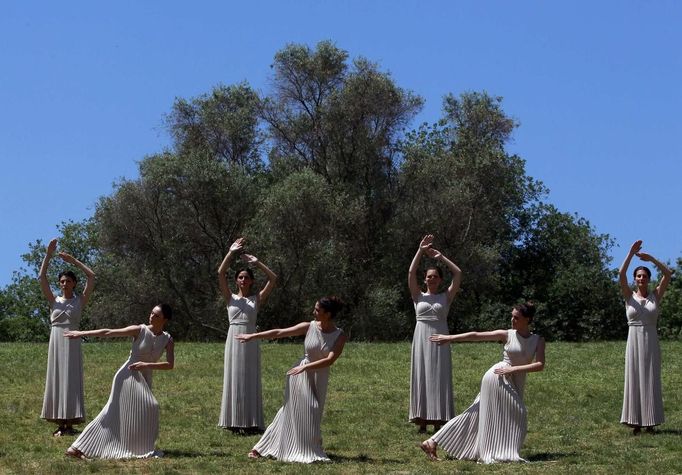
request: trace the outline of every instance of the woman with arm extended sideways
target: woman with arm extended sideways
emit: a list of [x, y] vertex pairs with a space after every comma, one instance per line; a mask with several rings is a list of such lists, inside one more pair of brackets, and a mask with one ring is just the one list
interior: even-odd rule
[[74, 435], [73, 424], [82, 423], [85, 419], [83, 380], [83, 362], [80, 340], [68, 340], [63, 337], [65, 331], [78, 329], [83, 308], [85, 307], [94, 288], [95, 274], [90, 268], [66, 252], [59, 252], [59, 256], [62, 260], [79, 268], [87, 277], [84, 289], [81, 295], [76, 294], [77, 276], [71, 271], [61, 271], [58, 277], [61, 295], [54, 297], [47, 276], [50, 261], [57, 247], [57, 239], [51, 239], [39, 273], [39, 279], [42, 293], [49, 303], [51, 311], [50, 316], [51, 329], [49, 343], [46, 380], [41, 418], [59, 424], [53, 436]]
[[441, 446], [449, 455], [457, 459], [474, 460], [484, 463], [524, 461], [519, 454], [527, 429], [527, 413], [523, 398], [526, 373], [544, 370], [545, 359], [545, 343], [543, 338], [530, 332], [529, 326], [536, 311], [532, 303], [526, 303], [513, 306], [510, 330], [498, 330], [486, 332], [471, 332], [454, 335], [433, 335], [430, 340], [439, 345], [454, 342], [477, 341], [496, 341], [504, 343], [503, 361], [492, 366], [483, 376], [479, 394], [469, 408], [446, 424], [442, 429], [421, 444], [421, 448], [431, 460], [437, 460], [437, 447]]
[[[633, 435], [639, 434], [643, 426], [649, 432], [654, 433], [653, 427], [664, 422], [664, 416], [661, 385], [661, 357], [657, 331], [657, 322], [659, 311], [659, 305], [671, 280], [672, 272], [669, 268], [650, 255], [641, 251], [642, 241], [638, 240], [631, 247], [619, 271], [619, 281], [625, 304], [628, 327], [628, 334], [625, 357], [625, 373], [624, 395], [621, 422], [633, 428]], [[634, 270], [635, 290], [633, 291], [628, 283], [627, 270], [634, 255], [644, 261], [654, 263], [663, 276], [653, 291], [649, 290], [651, 272], [646, 266], [639, 266]]]
[[272, 339], [305, 335], [304, 347], [305, 355], [296, 365], [287, 372], [284, 403], [260, 440], [248, 454], [250, 458], [269, 456], [281, 461], [308, 463], [329, 460], [322, 447], [321, 422], [326, 398], [330, 367], [342, 353], [347, 338], [342, 330], [335, 325], [334, 318], [344, 305], [337, 297], [330, 296], [319, 299], [313, 310], [314, 320], [309, 322], [303, 322], [285, 329], [277, 329], [251, 334], [237, 335], [237, 339], [245, 343], [253, 339]]
[[[434, 334], [445, 334], [449, 333], [447, 318], [450, 306], [460, 286], [462, 272], [459, 267], [433, 247], [434, 235], [425, 235], [422, 240], [409, 268], [408, 283], [416, 314], [416, 324], [412, 341], [409, 421], [418, 425], [420, 434], [426, 432], [426, 424], [433, 424], [435, 430], [455, 415], [452, 385], [452, 374], [451, 351], [449, 346], [437, 346], [429, 343], [429, 337]], [[452, 273], [452, 280], [446, 291], [441, 293], [440, 289], [443, 279], [443, 270], [436, 266], [427, 268], [424, 280], [426, 291], [422, 292], [417, 276], [418, 267], [424, 254], [431, 258], [444, 264]]]
[[269, 268], [253, 255], [241, 254], [241, 259], [247, 264], [254, 265], [264, 272], [268, 279], [266, 285], [258, 292], [253, 292], [254, 276], [253, 271], [247, 267], [237, 270], [235, 275], [236, 293], [231, 291], [226, 274], [234, 255], [242, 251], [245, 244], [245, 238], [239, 238], [231, 246], [218, 269], [218, 278], [221, 292], [227, 304], [228, 319], [230, 323], [225, 347], [223, 392], [219, 422], [219, 426], [244, 434], [263, 432], [264, 426], [261, 380], [260, 347], [257, 341], [241, 345], [234, 337], [239, 334], [256, 332], [257, 311], [264, 303], [274, 287], [277, 277]]
[[[67, 451], [66, 455], [78, 458], [95, 458], [116, 459], [152, 457], [156, 454], [154, 448], [159, 430], [159, 405], [151, 391], [152, 381], [152, 370], [171, 370], [174, 366], [174, 345], [172, 337], [163, 329], [172, 316], [172, 308], [167, 304], [161, 304], [154, 307], [150, 314], [148, 324], [133, 325], [123, 328], [65, 332], [64, 336], [71, 339], [79, 339], [84, 336], [90, 336], [106, 338], [117, 337], [132, 337], [132, 349], [128, 359], [115, 374], [113, 381], [109, 400], [97, 417], [91, 421]], [[165, 350], [166, 362], [158, 361]]]

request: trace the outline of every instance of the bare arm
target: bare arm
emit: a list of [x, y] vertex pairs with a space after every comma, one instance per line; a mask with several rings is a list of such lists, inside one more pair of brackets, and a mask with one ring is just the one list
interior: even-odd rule
[[540, 337], [536, 349], [535, 361], [531, 363], [524, 365], [500, 367], [494, 370], [495, 374], [510, 374], [524, 372], [538, 372], [544, 370], [545, 362], [545, 340]]
[[72, 264], [79, 268], [80, 270], [86, 274], [86, 282], [84, 290], [82, 296], [82, 304], [83, 308], [87, 303], [94, 289], [95, 281], [95, 274], [90, 268], [80, 261], [71, 255], [65, 252], [60, 252], [59, 255], [65, 262]]
[[338, 338], [332, 350], [327, 357], [318, 360], [314, 362], [302, 364], [291, 369], [287, 372], [287, 375], [293, 375], [298, 374], [304, 371], [321, 369], [332, 365], [341, 354], [347, 339], [346, 335], [342, 333]]
[[218, 270], [218, 274], [219, 286], [222, 294], [226, 301], [229, 302], [232, 294], [228, 282], [226, 274], [234, 255], [242, 249], [245, 241], [244, 238], [238, 238], [231, 246], [221, 263]]
[[127, 327], [115, 329], [110, 329], [82, 330], [65, 331], [63, 336], [72, 339], [88, 336], [104, 338], [117, 337], [137, 337], [141, 330], [141, 325], [132, 325]]
[[655, 290], [657, 301], [660, 302], [671, 280], [672, 276], [672, 272], [670, 268], [669, 268], [654, 257], [646, 253], [642, 252], [638, 252], [637, 255], [641, 260], [648, 262], [652, 262], [658, 268], [662, 275], [661, 280]]
[[640, 251], [642, 245], [642, 241], [638, 240], [633, 243], [628, 253], [619, 270], [619, 283], [621, 288], [621, 292], [626, 301], [628, 300], [632, 294], [632, 290], [630, 287], [628, 282], [627, 271], [633, 256]]
[[294, 326], [282, 329], [275, 329], [249, 334], [238, 334], [235, 338], [241, 342], [247, 342], [256, 339], [276, 339], [288, 337], [305, 335], [309, 329], [310, 322], [302, 322]]
[[448, 268], [452, 275], [452, 280], [447, 290], [447, 297], [448, 303], [452, 303], [461, 284], [462, 271], [456, 264], [446, 257], [439, 251], [430, 247], [426, 252], [431, 258], [442, 261]]
[[56, 248], [57, 243], [57, 239], [52, 239], [49, 243], [47, 247], [46, 254], [43, 260], [39, 273], [39, 279], [41, 288], [41, 292], [51, 305], [54, 303], [55, 299], [54, 295], [51, 290], [47, 276], [47, 272], [49, 267], [49, 263]]
[[417, 278], [417, 269], [421, 260], [423, 253], [432, 245], [434, 237], [430, 234], [424, 236], [421, 241], [418, 249], [410, 265], [408, 273], [408, 285], [413, 302], [417, 300], [421, 292], [421, 290]]
[[140, 370], [145, 368], [149, 368], [153, 370], [172, 370], [174, 367], [174, 342], [171, 336], [165, 348], [166, 352], [166, 362], [144, 362], [140, 361], [129, 365], [129, 369], [134, 370]]
[[449, 343], [458, 342], [494, 341], [507, 342], [508, 330], [502, 330], [497, 330], [485, 332], [469, 332], [451, 335], [434, 334], [429, 337], [429, 340], [440, 345]]
[[277, 279], [277, 275], [264, 264], [264, 263], [254, 256], [249, 254], [243, 254], [242, 259], [247, 263], [255, 265], [265, 273], [268, 279], [267, 283], [264, 287], [259, 293], [258, 297], [259, 301], [259, 305], [264, 303], [269, 295], [275, 287]]

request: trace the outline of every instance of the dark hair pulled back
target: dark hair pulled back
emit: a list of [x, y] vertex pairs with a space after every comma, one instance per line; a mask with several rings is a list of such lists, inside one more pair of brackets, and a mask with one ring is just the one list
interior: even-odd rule
[[60, 279], [63, 277], [67, 277], [74, 281], [74, 283], [78, 283], [78, 279], [76, 275], [73, 271], [69, 270], [61, 271], [58, 275], [58, 279]]
[[333, 318], [341, 311], [344, 306], [344, 302], [339, 298], [335, 296], [326, 296], [319, 299], [318, 302], [319, 306], [327, 312], [329, 312], [332, 318]]
[[536, 312], [536, 307], [532, 302], [528, 301], [527, 302], [516, 304], [513, 308], [519, 312], [531, 322]]
[[645, 266], [639, 266], [635, 268], [633, 272], [633, 278], [636, 278], [637, 272], [641, 270], [645, 271], [645, 272], [650, 279], [651, 277], [651, 272], [649, 268]]
[[163, 315], [167, 320], [171, 320], [172, 318], [173, 313], [172, 309], [170, 305], [166, 303], [162, 303], [158, 305], [160, 308]]

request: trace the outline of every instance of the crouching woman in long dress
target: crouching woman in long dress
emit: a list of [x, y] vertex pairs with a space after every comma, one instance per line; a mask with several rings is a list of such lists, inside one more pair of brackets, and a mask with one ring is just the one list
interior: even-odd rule
[[237, 335], [237, 339], [244, 342], [254, 339], [273, 339], [301, 335], [305, 335], [304, 347], [305, 355], [296, 365], [287, 372], [285, 387], [284, 403], [260, 440], [248, 454], [250, 458], [269, 456], [281, 461], [308, 463], [330, 460], [322, 449], [321, 422], [326, 397], [329, 375], [329, 368], [341, 354], [347, 338], [342, 330], [336, 326], [333, 320], [344, 304], [337, 297], [323, 297], [315, 305], [313, 312], [315, 319], [309, 322], [303, 322], [285, 329], [275, 329], [257, 333]]
[[[70, 338], [79, 338], [83, 336], [110, 337], [133, 337], [132, 348], [129, 358], [117, 372], [114, 377], [109, 400], [97, 417], [90, 422], [65, 454], [78, 458], [103, 458], [108, 459], [143, 458], [155, 455], [154, 448], [159, 429], [159, 404], [151, 392], [152, 370], [169, 370], [174, 368], [174, 344], [170, 334], [164, 331], [165, 324], [173, 317], [171, 307], [165, 303], [154, 307], [149, 317], [149, 324], [133, 325], [123, 328], [65, 332], [64, 336]], [[157, 362], [165, 350], [166, 362]]]
[[452, 419], [430, 438], [421, 444], [421, 448], [431, 460], [437, 460], [437, 446], [441, 447], [451, 456], [458, 459], [473, 460], [485, 463], [524, 461], [519, 454], [527, 429], [527, 412], [523, 400], [526, 373], [544, 370], [545, 352], [544, 338], [530, 332], [529, 327], [536, 309], [530, 302], [514, 306], [511, 321], [511, 329], [485, 332], [471, 332], [453, 335], [432, 335], [431, 341], [438, 344], [472, 341], [498, 341], [504, 343], [503, 360], [490, 368], [483, 377], [479, 394], [471, 406], [458, 416]]

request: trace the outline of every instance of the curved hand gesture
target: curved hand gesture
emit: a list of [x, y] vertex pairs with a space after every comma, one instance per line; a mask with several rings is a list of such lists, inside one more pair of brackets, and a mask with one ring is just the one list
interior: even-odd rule
[[305, 365], [300, 365], [290, 369], [286, 374], [289, 375], [294, 375], [302, 373], [304, 370], [305, 372]]
[[447, 335], [438, 334], [434, 334], [429, 337], [430, 341], [439, 344], [437, 345], [448, 344], [449, 342], [448, 338], [447, 340]]
[[644, 252], [637, 252], [636, 255], [639, 258], [643, 261], [651, 262], [653, 261], [653, 257], [649, 254]]
[[81, 336], [80, 332], [78, 331], [73, 330], [69, 331], [65, 331], [63, 332], [63, 336], [67, 338], [72, 339], [80, 338]]
[[58, 254], [61, 259], [68, 263], [75, 264], [75, 258], [71, 255], [65, 252], [62, 251], [58, 253]]
[[244, 246], [245, 242], [245, 238], [241, 237], [243, 238], [239, 238], [236, 240], [234, 242], [230, 247], [229, 251], [232, 252], [237, 252], [242, 250]]
[[252, 334], [239, 334], [235, 336], [235, 339], [243, 343], [249, 342], [252, 338]]
[[432, 245], [433, 244], [434, 236], [430, 234], [423, 236], [419, 246], [421, 250], [425, 250], [429, 249]]
[[244, 253], [241, 256], [242, 261], [249, 264], [255, 264], [258, 262], [258, 258], [252, 255]]
[[128, 369], [135, 371], [138, 371], [144, 369], [147, 365], [147, 363], [146, 362], [138, 361], [139, 362], [132, 363], [132, 364], [128, 366]]
[[640, 252], [642, 245], [643, 240], [636, 240], [632, 245], [630, 249], [630, 255], [634, 255]]
[[47, 250], [48, 255], [52, 255], [55, 251], [57, 247], [57, 240], [58, 239], [54, 238], [48, 243]]
[[503, 367], [499, 367], [495, 369], [494, 368], [494, 373], [498, 375], [504, 375], [513, 373], [512, 367], [510, 366], [507, 366]]
[[426, 249], [425, 248], [425, 253], [430, 257], [434, 259], [437, 259], [441, 257], [441, 252], [437, 250], [430, 247]]

